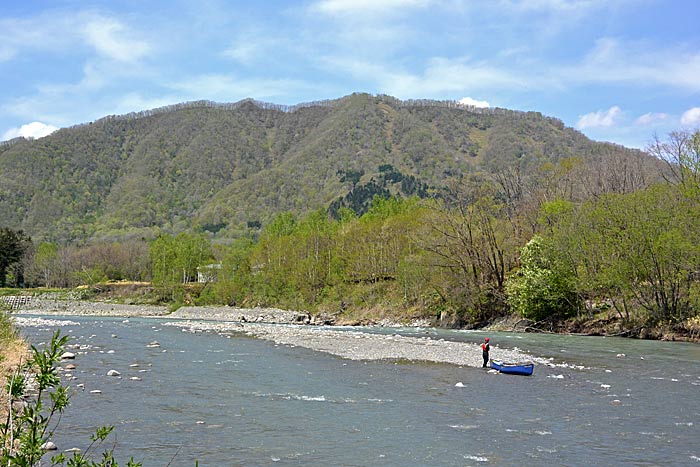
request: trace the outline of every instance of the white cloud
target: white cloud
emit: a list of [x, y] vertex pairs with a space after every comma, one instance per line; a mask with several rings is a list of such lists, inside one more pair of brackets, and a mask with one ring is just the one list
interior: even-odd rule
[[136, 61], [148, 53], [150, 49], [149, 45], [145, 42], [132, 39], [127, 37], [128, 33], [123, 25], [114, 19], [101, 17], [95, 17], [90, 20], [84, 25], [83, 32], [86, 39], [95, 49], [98, 53], [112, 59], [124, 62]]
[[325, 57], [323, 61], [324, 66], [340, 73], [345, 73], [362, 82], [374, 83], [378, 92], [388, 94], [402, 99], [415, 98], [442, 98], [447, 95], [471, 93], [479, 90], [510, 89], [525, 87], [519, 76], [509, 74], [507, 71], [492, 67], [483, 62], [473, 62], [463, 59], [432, 58], [422, 69], [415, 72], [398, 69], [387, 64], [347, 57]]
[[555, 67], [550, 71], [563, 83], [591, 84], [596, 83], [622, 83], [637, 87], [643, 85], [661, 85], [688, 89], [692, 91], [700, 91], [700, 81], [695, 77], [700, 76], [700, 53], [674, 48], [661, 49], [647, 43], [624, 43], [614, 38], [605, 37], [598, 40], [594, 48], [577, 65], [561, 68]]
[[218, 102], [231, 102], [246, 98], [253, 98], [263, 100], [292, 95], [299, 92], [317, 89], [319, 84], [311, 84], [289, 79], [239, 78], [231, 75], [217, 74], [207, 74], [187, 78], [176, 82], [169, 83], [169, 87], [177, 92], [178, 102], [193, 100], [207, 99]]
[[6, 45], [0, 45], [0, 63], [11, 60], [16, 54], [16, 51], [12, 48]]
[[635, 124], [643, 126], [652, 124], [653, 123], [665, 120], [668, 118], [668, 114], [664, 113], [652, 113], [650, 112], [640, 116], [636, 119]]
[[48, 135], [59, 129], [55, 126], [36, 121], [21, 126], [18, 128], [12, 128], [4, 133], [2, 139], [7, 140], [18, 137], [35, 138], [40, 138]]
[[459, 103], [479, 108], [486, 108], [490, 107], [490, 105], [488, 101], [484, 101], [476, 100], [470, 97], [465, 97], [461, 99], [460, 98]]
[[292, 44], [288, 37], [278, 31], [273, 31], [262, 29], [256, 26], [252, 26], [236, 34], [231, 40], [230, 45], [219, 54], [226, 58], [234, 60], [244, 65], [253, 65], [257, 63], [267, 63], [273, 57], [283, 56], [288, 57], [293, 54], [292, 48], [299, 45], [298, 41]]
[[682, 114], [681, 119], [681, 124], [689, 126], [696, 125], [700, 125], [700, 107], [695, 107], [688, 110]]
[[528, 0], [524, 1], [516, 0], [503, 0], [499, 3], [512, 9], [521, 10], [531, 10], [535, 11], [539, 10], [570, 13], [575, 12], [584, 12], [600, 8], [609, 5], [608, 0]]
[[258, 46], [254, 44], [249, 43], [247, 44], [240, 44], [234, 45], [224, 51], [223, 54], [225, 56], [233, 59], [241, 63], [247, 64], [251, 62], [254, 58], [262, 56]]
[[40, 50], [47, 51], [63, 51], [74, 36], [74, 20], [70, 19], [64, 15], [43, 13], [29, 19], [15, 18], [0, 18], [0, 62], [7, 61], [21, 56], [28, 51]]
[[183, 99], [177, 96], [149, 97], [145, 97], [138, 93], [128, 93], [120, 98], [113, 107], [112, 113], [119, 115], [153, 109], [175, 104], [188, 99]]
[[79, 53], [81, 47], [87, 45], [91, 47], [101, 56], [122, 62], [135, 61], [150, 52], [151, 47], [147, 42], [134, 38], [135, 33], [117, 19], [97, 14], [91, 11], [77, 11], [71, 14], [63, 12], [47, 10], [33, 17], [0, 19], [0, 61], [6, 61], [32, 51], [53, 51], [63, 53]]
[[604, 127], [611, 127], [616, 123], [616, 119], [621, 115], [621, 110], [619, 106], [614, 106], [605, 111], [601, 111], [593, 112], [580, 116], [576, 126], [580, 131], [587, 128]]
[[331, 15], [348, 13], [371, 12], [384, 12], [394, 10], [399, 10], [412, 7], [424, 7], [432, 2], [429, 0], [320, 0], [313, 5], [312, 9]]

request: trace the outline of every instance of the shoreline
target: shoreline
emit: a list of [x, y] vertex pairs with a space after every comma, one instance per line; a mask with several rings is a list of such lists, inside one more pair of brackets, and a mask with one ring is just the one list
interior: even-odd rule
[[[326, 353], [353, 360], [386, 360], [440, 363], [481, 368], [482, 364], [481, 350], [478, 344], [420, 337], [409, 337], [396, 334], [382, 334], [312, 325], [306, 313], [271, 308], [183, 307], [169, 314], [166, 307], [139, 305], [128, 305], [98, 302], [55, 300], [37, 300], [14, 311], [19, 314], [48, 316], [137, 317], [165, 319], [164, 325], [178, 327], [187, 332], [214, 332], [222, 334], [233, 333], [271, 341], [278, 345], [295, 346]], [[491, 357], [507, 361], [533, 361], [541, 365], [556, 366], [548, 360], [531, 356], [519, 350], [499, 348], [497, 344], [492, 346]], [[31, 318], [20, 318], [20, 325], [32, 325]]]

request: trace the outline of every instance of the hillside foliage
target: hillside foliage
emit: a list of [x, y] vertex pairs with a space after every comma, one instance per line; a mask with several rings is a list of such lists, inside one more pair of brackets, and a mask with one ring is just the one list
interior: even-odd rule
[[631, 192], [659, 179], [658, 161], [637, 151], [591, 141], [559, 121], [533, 112], [526, 113], [497, 109], [478, 109], [451, 102], [425, 101], [402, 101], [386, 96], [356, 94], [339, 99], [290, 107], [271, 105], [248, 100], [233, 104], [198, 102], [122, 116], [114, 116], [59, 131], [38, 140], [14, 140], [0, 148], [0, 210], [4, 227], [22, 230], [34, 239], [66, 245], [97, 239], [156, 238], [159, 234], [201, 231], [223, 239], [241, 236], [257, 229], [283, 211], [305, 214], [318, 209], [349, 207], [359, 212], [367, 209], [374, 195], [432, 196], [465, 177], [497, 181], [507, 202], [524, 203], [533, 186], [558, 177], [571, 181], [541, 195], [549, 198], [560, 195], [586, 197], [610, 191]]

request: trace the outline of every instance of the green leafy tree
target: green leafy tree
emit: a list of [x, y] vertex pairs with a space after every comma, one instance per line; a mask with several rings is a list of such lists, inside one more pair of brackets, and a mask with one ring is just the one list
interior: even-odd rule
[[544, 315], [548, 300], [528, 301], [538, 289], [551, 295], [545, 283], [563, 283], [551, 279], [552, 271], [562, 270], [570, 280], [566, 282], [587, 305], [589, 312], [594, 312], [593, 304], [614, 310], [623, 321], [649, 322], [653, 324], [666, 321], [681, 322], [696, 315], [698, 311], [697, 272], [700, 261], [700, 245], [696, 233], [700, 227], [700, 199], [694, 196], [692, 169], [688, 168], [683, 182], [653, 186], [632, 193], [606, 194], [578, 205], [561, 201], [545, 203], [541, 209], [540, 224], [543, 238], [540, 242], [540, 257], [549, 258], [547, 263], [534, 268], [527, 262], [528, 256], [523, 254], [523, 268], [514, 276], [511, 285], [511, 301], [515, 308], [527, 314]]
[[337, 255], [342, 267], [342, 280], [365, 283], [396, 279], [401, 258], [415, 246], [411, 237], [411, 220], [419, 218], [420, 206], [417, 197], [406, 200], [394, 197], [382, 198], [377, 196], [373, 200], [371, 208], [360, 218], [341, 227], [337, 245]]
[[158, 237], [151, 244], [149, 250], [149, 260], [151, 264], [152, 276], [153, 284], [159, 286], [171, 286], [178, 283], [181, 275], [180, 271], [177, 264], [177, 245], [173, 236], [165, 234]]
[[567, 316], [578, 309], [578, 301], [572, 271], [557, 257], [556, 252], [541, 236], [535, 236], [522, 248], [520, 259], [521, 266], [509, 279], [506, 284], [506, 288], [508, 295], [508, 301], [513, 311], [528, 319], [539, 321], [551, 317]]
[[210, 241], [202, 234], [182, 233], [175, 237], [167, 234], [160, 236], [152, 242], [149, 251], [149, 259], [151, 264], [153, 284], [160, 289], [164, 296], [170, 299], [176, 299], [177, 292], [182, 290], [180, 285], [192, 281], [197, 276], [197, 268], [212, 257]]
[[313, 221], [300, 221], [293, 213], [286, 212], [276, 216], [271, 223], [266, 226], [256, 246], [251, 253], [251, 266], [253, 270], [253, 286], [257, 300], [261, 303], [273, 303], [284, 304], [288, 306], [300, 306], [303, 302], [301, 285], [300, 268], [311, 268], [310, 259], [305, 256], [307, 245], [303, 230], [309, 235], [313, 230]]
[[[0, 228], [0, 287], [5, 287], [7, 284], [7, 279], [8, 269], [14, 264], [19, 262], [32, 240], [21, 230], [15, 230], [7, 228]], [[16, 285], [20, 285], [20, 277], [15, 277]]]
[[[576, 212], [577, 219], [576, 230], [565, 228], [558, 232], [556, 238], [560, 239], [572, 232], [581, 240], [580, 253], [576, 253], [574, 244], [569, 246], [569, 250], [579, 266], [580, 275], [585, 285], [602, 290], [617, 309], [623, 310], [623, 317], [629, 317], [631, 308], [642, 308], [652, 321], [669, 320], [678, 321], [697, 314], [697, 303], [694, 303], [693, 293], [700, 257], [700, 245], [696, 232], [700, 229], [699, 206], [696, 199], [686, 196], [686, 192], [667, 185], [660, 185], [634, 193], [622, 195], [608, 195], [584, 204]], [[593, 296], [596, 289], [590, 289]]]
[[59, 258], [58, 251], [58, 245], [50, 242], [41, 242], [37, 248], [33, 258], [33, 267], [38, 273], [42, 284], [47, 287], [52, 287], [55, 281], [55, 277], [58, 273], [58, 262]]
[[207, 288], [200, 297], [201, 303], [222, 303], [230, 305], [238, 305], [244, 303], [251, 293], [253, 278], [251, 264], [251, 253], [256, 243], [250, 238], [244, 237], [236, 240], [225, 249], [221, 263], [222, 267], [216, 281]]
[[334, 254], [334, 235], [337, 223], [331, 220], [324, 210], [318, 210], [304, 217], [298, 224], [293, 236], [294, 240], [290, 244], [292, 249], [291, 254], [296, 258], [290, 265], [290, 279], [294, 287], [301, 292], [303, 300], [307, 303], [315, 304], [324, 288], [332, 284], [335, 261]]
[[212, 254], [210, 241], [202, 234], [181, 233], [176, 237], [178, 266], [183, 270], [182, 282], [186, 283], [197, 279], [197, 268], [212, 258]]

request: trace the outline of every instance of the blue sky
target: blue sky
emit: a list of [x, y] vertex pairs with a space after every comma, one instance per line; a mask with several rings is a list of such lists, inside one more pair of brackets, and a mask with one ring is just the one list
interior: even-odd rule
[[661, 137], [674, 130], [700, 127], [700, 0], [618, 0], [310, 0], [306, 1], [128, 0], [117, 1], [63, 0], [52, 1], [4, 0], [0, 3], [0, 141], [21, 135], [39, 137], [52, 129], [91, 121], [107, 115], [128, 113], [181, 102], [204, 99], [230, 103], [249, 97], [282, 105], [336, 98], [355, 92], [391, 95], [401, 99], [451, 99], [479, 105], [540, 112], [560, 119], [593, 139], [642, 148], [657, 134]]

